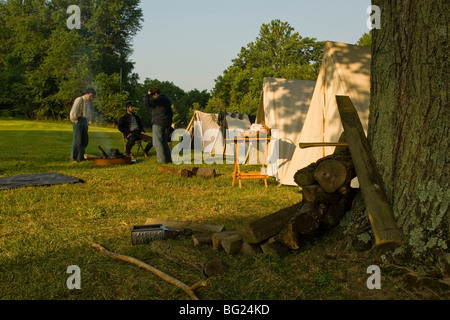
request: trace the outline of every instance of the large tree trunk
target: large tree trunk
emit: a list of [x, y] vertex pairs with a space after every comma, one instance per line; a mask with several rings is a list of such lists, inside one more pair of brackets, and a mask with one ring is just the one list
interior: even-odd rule
[[395, 251], [394, 255], [410, 258], [414, 261], [445, 268], [450, 264], [450, 232], [449, 201], [450, 197], [449, 180], [449, 147], [450, 143], [448, 93], [450, 79], [448, 24], [450, 20], [449, 2], [445, 0], [418, 1], [414, 0], [372, 0], [373, 5], [379, 6], [381, 10], [381, 29], [373, 31], [372, 92], [369, 138], [374, 155], [385, 185], [387, 195], [403, 235], [405, 245]]

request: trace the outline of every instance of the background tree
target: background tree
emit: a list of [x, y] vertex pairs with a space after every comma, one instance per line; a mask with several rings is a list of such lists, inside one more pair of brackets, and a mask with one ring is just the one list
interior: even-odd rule
[[[0, 109], [6, 110], [13, 115], [36, 117], [66, 118], [74, 99], [81, 94], [86, 87], [93, 86], [101, 89], [96, 104], [99, 111], [105, 111], [106, 120], [114, 120], [120, 110], [111, 110], [119, 107], [119, 99], [123, 104], [134, 93], [134, 86], [137, 82], [137, 75], [132, 73], [133, 64], [130, 60], [132, 38], [141, 27], [142, 19], [142, 11], [139, 7], [140, 0], [113, 0], [109, 1], [91, 0], [81, 0], [77, 3], [81, 10], [81, 30], [68, 30], [66, 22], [68, 18], [67, 9], [74, 2], [66, 0], [58, 0], [48, 1], [44, 0], [28, 1], [9, 0], [0, 2], [0, 102]], [[107, 90], [117, 90], [112, 93]]]
[[316, 80], [323, 54], [324, 42], [318, 42], [313, 38], [303, 38], [286, 22], [274, 20], [267, 24], [263, 24], [256, 40], [243, 47], [231, 66], [225, 70], [223, 74], [216, 79], [216, 83], [212, 93], [213, 100], [209, 103], [208, 110], [214, 110], [219, 106], [225, 105], [228, 111], [239, 112], [247, 114], [255, 114], [257, 110], [264, 77], [275, 77], [308, 80]]
[[384, 181], [388, 196], [404, 236], [405, 245], [396, 251], [411, 262], [421, 262], [444, 269], [449, 267], [450, 260], [449, 248], [450, 226], [449, 204], [450, 200], [449, 175], [450, 116], [448, 107], [449, 79], [450, 66], [448, 57], [449, 47], [448, 23], [450, 19], [449, 1], [441, 0], [419, 1], [409, 0], [373, 0], [373, 4], [381, 7], [382, 17], [382, 29], [373, 31], [372, 93], [369, 137], [373, 151]]
[[363, 34], [361, 38], [360, 38], [356, 44], [360, 46], [372, 47], [372, 32], [370, 32], [368, 33]]
[[211, 96], [206, 90], [202, 91], [196, 89], [186, 92], [172, 82], [168, 81], [161, 81], [157, 79], [153, 79], [147, 78], [144, 83], [136, 85], [136, 94], [134, 97], [134, 101], [138, 107], [138, 111], [143, 120], [143, 121], [146, 126], [150, 126], [151, 122], [151, 110], [144, 109], [142, 102], [149, 89], [153, 87], [159, 87], [162, 93], [166, 95], [172, 102], [172, 108], [174, 115], [174, 123], [176, 127], [187, 127], [187, 126], [193, 115], [193, 110], [196, 109], [203, 112]]

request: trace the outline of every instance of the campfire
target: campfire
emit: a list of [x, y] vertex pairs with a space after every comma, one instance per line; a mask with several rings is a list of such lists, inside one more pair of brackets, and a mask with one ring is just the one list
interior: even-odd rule
[[132, 164], [132, 158], [128, 156], [124, 155], [117, 149], [110, 149], [110, 150], [109, 154], [106, 153], [103, 148], [99, 145], [98, 146], [99, 151], [100, 149], [101, 157], [90, 155], [85, 155], [85, 159], [88, 160], [92, 160], [94, 164], [101, 166], [124, 165], [128, 165]]

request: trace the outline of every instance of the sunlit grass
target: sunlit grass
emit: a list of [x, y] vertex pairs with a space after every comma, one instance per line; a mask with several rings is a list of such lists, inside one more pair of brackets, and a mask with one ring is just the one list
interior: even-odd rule
[[[272, 179], [267, 190], [257, 181], [244, 181], [244, 190], [231, 186], [233, 165], [214, 165], [219, 177], [209, 180], [193, 178], [187, 179], [159, 174], [154, 149], [147, 160], [138, 156], [136, 165], [100, 168], [89, 162], [74, 164], [69, 161], [72, 138], [71, 123], [50, 123], [34, 121], [0, 120], [0, 177], [55, 172], [77, 177], [84, 180], [84, 184], [64, 185], [48, 187], [33, 187], [0, 191], [0, 299], [125, 299], [163, 299], [187, 299], [186, 295], [155, 276], [133, 266], [106, 258], [88, 246], [90, 241], [98, 242], [113, 251], [138, 258], [189, 284], [197, 283], [203, 277], [197, 272], [152, 253], [147, 246], [132, 247], [130, 226], [142, 224], [150, 217], [222, 224], [229, 230], [237, 229], [249, 222], [299, 202], [301, 198], [297, 188], [281, 187]], [[311, 246], [282, 260], [259, 255], [254, 257], [236, 255], [232, 256], [206, 249], [209, 253], [223, 259], [227, 271], [219, 276], [208, 280], [208, 286], [200, 290], [199, 296], [205, 299], [302, 299], [353, 298], [361, 296], [358, 288], [350, 291], [348, 287], [364, 288], [366, 266], [360, 270], [360, 277], [355, 271], [357, 282], [350, 284], [336, 276], [342, 274], [335, 262], [325, 258], [325, 248]], [[90, 128], [90, 144], [86, 153], [99, 155], [97, 145], [123, 150], [122, 136], [115, 128]], [[82, 290], [71, 291], [66, 288], [67, 266], [78, 265], [82, 271]], [[189, 240], [177, 240], [173, 243], [180, 248], [193, 246]], [[349, 265], [356, 269], [354, 262]]]

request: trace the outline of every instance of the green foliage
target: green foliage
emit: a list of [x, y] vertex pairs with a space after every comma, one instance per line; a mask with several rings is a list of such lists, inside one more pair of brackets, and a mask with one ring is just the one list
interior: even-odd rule
[[0, 2], [0, 109], [10, 110], [11, 114], [39, 118], [50, 117], [54, 119], [67, 118], [74, 99], [82, 94], [87, 87], [95, 86], [108, 91], [101, 93], [99, 108], [109, 120], [115, 120], [129, 96], [134, 93], [131, 87], [136, 81], [136, 75], [132, 74], [133, 64], [130, 60], [132, 38], [141, 27], [142, 19], [142, 11], [139, 7], [140, 0], [113, 0], [109, 1], [91, 0], [78, 1], [77, 5], [81, 8], [81, 30], [69, 30], [66, 23], [69, 16], [66, 11], [73, 2], [66, 0], [47, 1], [43, 0], [29, 1], [20, 1], [11, 0]]
[[218, 112], [217, 107], [223, 108], [225, 106], [228, 111], [250, 114], [255, 114], [258, 107], [264, 77], [273, 77], [308, 80], [316, 80], [318, 75], [324, 46], [324, 42], [318, 42], [313, 38], [303, 38], [286, 22], [274, 20], [267, 24], [263, 24], [255, 41], [242, 48], [237, 58], [233, 60], [233, 64], [225, 70], [223, 74], [217, 78], [212, 98], [206, 110]]
[[[155, 79], [149, 79], [147, 78], [142, 85], [138, 83], [136, 97], [141, 97], [140, 101], [136, 101], [137, 105], [142, 105], [142, 100], [145, 94], [147, 94], [148, 90], [153, 87], [159, 87], [162, 93], [166, 95], [171, 100], [173, 105], [172, 108], [174, 116], [174, 120], [173, 121], [176, 127], [187, 127], [187, 126], [193, 115], [193, 109], [204, 111], [211, 96], [206, 90], [200, 91], [196, 89], [186, 92], [172, 82], [166, 81], [162, 81]], [[150, 112], [150, 110], [144, 110], [144, 108], [140, 108], [140, 115]], [[148, 117], [144, 117], [144, 122], [148, 122]]]
[[108, 117], [108, 120], [112, 121], [116, 121], [126, 112], [125, 106], [125, 102], [128, 97], [128, 93], [121, 93], [120, 82], [120, 76], [117, 74], [108, 75], [105, 73], [100, 73], [96, 78], [96, 91], [99, 92], [95, 104], [100, 112]]
[[356, 44], [360, 46], [372, 47], [372, 31], [371, 31], [368, 33], [363, 34]]

